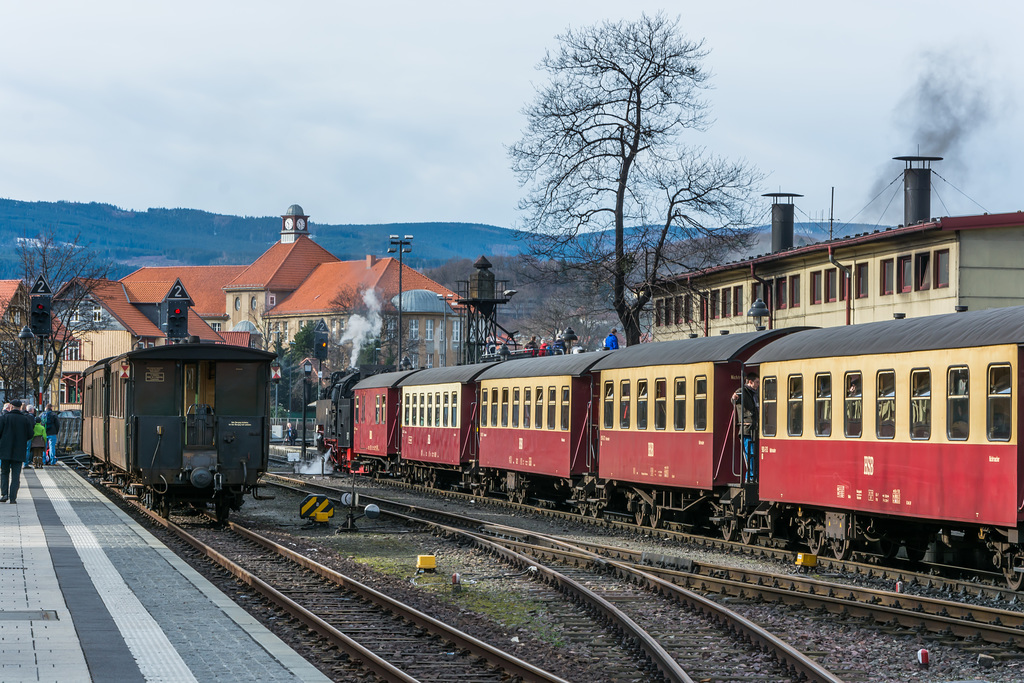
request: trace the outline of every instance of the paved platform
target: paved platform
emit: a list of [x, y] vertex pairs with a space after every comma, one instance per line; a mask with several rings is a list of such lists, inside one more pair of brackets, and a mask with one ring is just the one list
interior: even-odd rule
[[24, 471], [17, 504], [0, 503], [0, 682], [18, 681], [165, 681], [177, 683], [191, 681], [325, 681], [329, 680], [72, 471], [62, 465]]

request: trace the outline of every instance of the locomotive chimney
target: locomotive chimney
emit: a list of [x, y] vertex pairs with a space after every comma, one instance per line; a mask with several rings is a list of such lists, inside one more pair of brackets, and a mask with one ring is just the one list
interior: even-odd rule
[[943, 157], [923, 156], [900, 156], [893, 159], [903, 161], [906, 165], [904, 173], [904, 194], [905, 198], [904, 217], [904, 224], [909, 226], [922, 222], [928, 222], [931, 218], [930, 204], [931, 184], [931, 172], [930, 165], [932, 161], [940, 161]]
[[803, 196], [798, 194], [777, 192], [779, 193], [768, 193], [761, 196], [773, 198], [772, 211], [772, 244], [771, 253], [793, 248], [794, 244], [794, 212], [795, 208], [792, 202], [792, 198]]

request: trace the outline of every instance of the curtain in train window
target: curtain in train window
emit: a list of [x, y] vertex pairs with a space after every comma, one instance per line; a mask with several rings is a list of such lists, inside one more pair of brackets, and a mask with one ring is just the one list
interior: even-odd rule
[[844, 394], [844, 433], [846, 437], [861, 437], [863, 429], [863, 406], [862, 377], [860, 372], [846, 373], [844, 383], [845, 387]]
[[615, 411], [614, 402], [614, 381], [606, 381], [604, 384], [604, 391], [603, 402], [604, 410], [603, 425], [605, 429], [609, 429], [613, 428]]
[[498, 388], [493, 388], [491, 392], [491, 411], [490, 426], [498, 426], [498, 411], [499, 407], [498, 400]]
[[409, 419], [411, 403], [411, 398], [409, 393], [405, 393], [403, 397], [404, 408], [403, 425], [408, 427], [409, 423]]
[[775, 436], [777, 432], [777, 378], [773, 377], [765, 377], [761, 383], [762, 401], [761, 407], [762, 411], [761, 423], [762, 427], [762, 434], [765, 436]]
[[876, 381], [877, 398], [876, 403], [876, 434], [879, 438], [890, 439], [894, 438], [896, 426], [895, 372], [890, 370], [877, 372]]
[[677, 430], [685, 430], [686, 426], [686, 378], [675, 378], [675, 385], [674, 410], [674, 428]]
[[697, 376], [695, 380], [694, 409], [694, 429], [698, 431], [703, 431], [707, 429], [708, 417], [708, 409], [707, 380], [706, 376]]
[[630, 402], [631, 394], [629, 381], [622, 381], [620, 385], [620, 397], [619, 402], [620, 406], [619, 413], [619, 424], [621, 429], [628, 429], [630, 425]]
[[523, 421], [523, 428], [530, 428], [531, 424], [532, 398], [532, 389], [528, 387], [524, 389]]
[[952, 440], [965, 440], [969, 438], [970, 416], [969, 391], [969, 369], [965, 367], [952, 367], [947, 370], [947, 439]]
[[931, 412], [930, 369], [920, 369], [911, 371], [911, 438], [917, 440], [924, 440], [930, 438]]
[[815, 436], [831, 436], [832, 414], [831, 410], [832, 404], [831, 377], [830, 373], [815, 374]]
[[665, 430], [667, 419], [667, 383], [665, 379], [655, 379], [655, 410], [654, 421], [656, 430]]
[[458, 413], [458, 391], [453, 391], [451, 394], [451, 427], [460, 427], [460, 421]]
[[489, 395], [488, 389], [484, 388], [481, 392], [481, 414], [480, 416], [481, 426], [485, 427], [488, 426], [488, 417]]
[[427, 409], [426, 426], [433, 426], [434, 422], [434, 394], [430, 393], [427, 393]]
[[802, 436], [803, 401], [803, 390], [802, 375], [789, 375], [788, 380], [787, 409], [787, 434], [790, 436]]
[[433, 426], [437, 427], [441, 426], [441, 413], [442, 407], [441, 396], [442, 396], [440, 392], [436, 392], [434, 397], [435, 411], [434, 417]]
[[419, 411], [418, 422], [419, 426], [426, 426], [425, 416], [426, 414], [426, 396], [423, 392], [419, 396]]
[[552, 386], [548, 388], [547, 415], [547, 429], [552, 430], [556, 428], [555, 424], [557, 400], [557, 395], [556, 388]]
[[642, 430], [646, 430], [648, 425], [648, 380], [638, 380], [637, 385], [637, 406], [636, 410], [637, 428]]
[[442, 427], [449, 427], [449, 394], [446, 392], [443, 396], [442, 423]]
[[569, 430], [570, 422], [570, 391], [568, 386], [562, 386], [561, 391], [560, 429], [564, 431]]
[[518, 386], [513, 389], [512, 418], [512, 428], [519, 428], [521, 400], [521, 390]]
[[987, 433], [988, 439], [994, 441], [1009, 441], [1012, 431], [1012, 382], [1011, 367], [1007, 365], [993, 365], [988, 370]]
[[375, 411], [374, 418], [375, 424], [381, 424], [381, 396], [376, 394], [375, 399]]
[[503, 387], [501, 391], [501, 427], [508, 427], [509, 421], [509, 388]]

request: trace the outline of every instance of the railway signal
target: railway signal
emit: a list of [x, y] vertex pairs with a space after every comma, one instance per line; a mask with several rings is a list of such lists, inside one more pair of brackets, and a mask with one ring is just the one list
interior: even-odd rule
[[35, 337], [49, 337], [52, 331], [51, 320], [51, 311], [52, 291], [43, 276], [39, 276], [32, 288], [30, 295], [30, 328]]
[[161, 322], [168, 340], [179, 340], [188, 337], [188, 311], [193, 302], [180, 281], [176, 280], [161, 303], [164, 318]]
[[325, 322], [322, 318], [314, 328], [314, 357], [318, 360], [323, 361], [327, 359], [329, 347], [328, 348], [329, 336], [328, 329]]

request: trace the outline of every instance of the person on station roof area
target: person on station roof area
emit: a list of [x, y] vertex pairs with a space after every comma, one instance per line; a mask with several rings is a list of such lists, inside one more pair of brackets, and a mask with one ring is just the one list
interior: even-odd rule
[[549, 355], [549, 349], [547, 341], [543, 340], [540, 345], [538, 352], [538, 356], [545, 356]]
[[20, 410], [21, 402], [16, 399], [10, 402], [11, 411], [6, 407], [0, 418], [0, 502], [16, 503], [24, 457], [23, 449], [32, 439], [33, 426]]
[[564, 340], [561, 336], [557, 336], [553, 343], [553, 355], [564, 355], [566, 352], [566, 348]]
[[619, 343], [616, 334], [616, 329], [612, 328], [610, 334], [605, 338], [604, 345], [605, 349], [612, 350], [619, 349]]
[[528, 342], [524, 346], [525, 351], [531, 356], [537, 356], [539, 347], [538, 346], [536, 335], [533, 335]]

